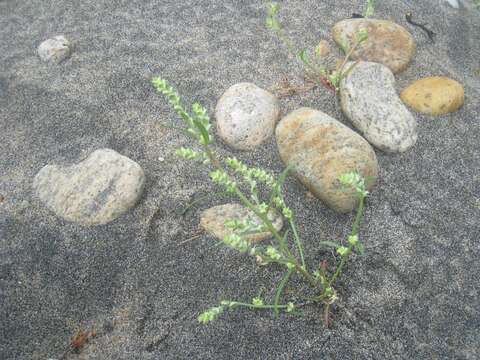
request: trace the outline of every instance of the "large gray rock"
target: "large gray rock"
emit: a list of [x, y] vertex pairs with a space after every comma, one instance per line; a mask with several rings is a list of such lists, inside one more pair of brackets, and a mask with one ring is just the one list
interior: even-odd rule
[[417, 124], [415, 119], [402, 102], [396, 92], [394, 75], [387, 67], [379, 63], [367, 62], [358, 62], [340, 83], [341, 106], [343, 111], [353, 124], [371, 144], [386, 152], [404, 152], [414, 145], [417, 139]]
[[41, 43], [38, 48], [38, 54], [41, 59], [46, 62], [51, 62], [57, 64], [61, 62], [70, 56], [72, 49], [70, 41], [66, 39], [63, 35], [60, 35], [46, 40]]
[[[281, 158], [286, 165], [292, 166], [294, 175], [315, 195], [336, 211], [344, 213], [353, 210], [357, 204], [357, 196], [353, 193], [342, 189], [338, 180], [339, 175], [351, 172], [357, 172], [370, 180], [374, 180], [378, 173], [378, 166], [376, 156], [371, 146], [361, 136], [328, 115], [320, 111], [308, 108], [301, 108], [292, 112], [282, 119], [276, 129], [276, 139]], [[373, 188], [374, 181], [368, 181], [369, 189]]]
[[95, 150], [86, 160], [75, 165], [63, 167], [55, 165], [48, 165], [42, 168], [35, 177], [33, 187], [36, 194], [55, 214], [67, 220], [87, 225], [95, 225], [108, 223], [124, 213], [135, 205], [142, 193], [145, 179], [143, 170], [136, 162], [109, 149]]
[[277, 98], [267, 91], [260, 88], [254, 84], [250, 83], [239, 83], [229, 88], [222, 96], [217, 104], [215, 113], [217, 124], [217, 130], [219, 135], [227, 144], [236, 149], [243, 150], [251, 149], [259, 145], [269, 138], [273, 133], [279, 114], [279, 106]]

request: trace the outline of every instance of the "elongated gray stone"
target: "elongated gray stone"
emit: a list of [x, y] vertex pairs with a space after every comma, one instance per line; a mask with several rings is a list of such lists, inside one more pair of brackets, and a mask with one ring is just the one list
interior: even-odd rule
[[[340, 83], [341, 106], [345, 115], [349, 118], [351, 122], [371, 144], [386, 152], [404, 152], [414, 145], [417, 139], [417, 125], [416, 120], [400, 99], [395, 90], [395, 79], [393, 73], [384, 65], [371, 62], [358, 62]], [[346, 68], [353, 64], [349, 63]]]

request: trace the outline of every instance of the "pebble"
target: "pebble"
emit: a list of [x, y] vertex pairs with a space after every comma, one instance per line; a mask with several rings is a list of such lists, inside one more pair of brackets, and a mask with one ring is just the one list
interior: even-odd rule
[[126, 212], [136, 204], [143, 192], [145, 177], [142, 168], [134, 161], [110, 149], [101, 149], [93, 152], [84, 160], [76, 164], [69, 166], [48, 165], [42, 168], [34, 178], [33, 187], [35, 193], [45, 205], [57, 215], [67, 220], [85, 225], [94, 225], [105, 224], [115, 219]]
[[51, 62], [57, 64], [61, 62], [70, 56], [72, 49], [71, 43], [62, 35], [60, 35], [53, 38], [45, 40], [39, 45], [38, 50], [38, 54], [41, 59], [46, 62]]
[[414, 56], [416, 49], [416, 45], [412, 36], [405, 28], [393, 22], [385, 20], [369, 19], [346, 19], [335, 24], [333, 28], [333, 37], [336, 43], [346, 52], [355, 42], [356, 35], [360, 29], [366, 29], [368, 32], [368, 39], [361, 44], [353, 53], [350, 58], [352, 60], [361, 60], [381, 63], [389, 68], [394, 73], [398, 73], [406, 69]]
[[456, 111], [464, 104], [464, 90], [462, 85], [456, 81], [446, 77], [429, 77], [423, 79], [417, 80], [403, 91], [400, 96], [404, 103], [419, 112], [434, 115], [442, 115]]
[[[249, 219], [255, 224], [261, 224], [261, 220], [249, 210], [242, 205], [233, 203], [220, 205], [208, 209], [202, 212], [201, 217], [200, 226], [209, 234], [221, 240], [227, 235], [232, 234], [232, 230], [228, 228], [224, 225], [227, 220], [237, 220], [241, 221]], [[262, 232], [260, 233], [250, 234], [244, 237], [251, 242], [257, 242], [271, 238], [272, 236], [270, 232]], [[269, 212], [269, 218], [277, 231], [281, 230], [283, 226], [283, 220], [281, 216], [273, 212]]]
[[404, 152], [413, 146], [417, 139], [417, 124], [415, 119], [399, 98], [395, 89], [395, 79], [393, 73], [386, 67], [381, 64], [372, 62], [358, 62], [340, 83], [340, 94], [342, 110], [352, 123], [371, 144], [386, 152]]
[[[300, 108], [290, 113], [281, 120], [276, 130], [277, 144], [281, 158], [284, 163], [293, 167], [292, 173], [316, 196], [328, 206], [336, 211], [343, 213], [352, 211], [357, 205], [357, 197], [352, 192], [342, 191], [342, 187], [338, 180], [340, 175], [350, 172], [357, 172], [366, 178], [375, 178], [378, 174], [378, 165], [375, 152], [368, 142], [355, 132], [330, 116], [320, 111], [309, 108]], [[370, 190], [373, 186], [374, 180], [368, 182]]]
[[321, 40], [317, 46], [315, 51], [318, 56], [322, 58], [325, 57], [326, 57], [330, 54], [331, 50], [331, 49], [330, 45], [328, 41], [323, 39], [324, 40]]
[[217, 131], [220, 137], [230, 146], [235, 149], [242, 150], [249, 150], [254, 148], [261, 144], [273, 135], [274, 129], [279, 116], [280, 109], [277, 98], [272, 94], [251, 83], [239, 83], [229, 88], [221, 97], [217, 104], [215, 113], [217, 124]]

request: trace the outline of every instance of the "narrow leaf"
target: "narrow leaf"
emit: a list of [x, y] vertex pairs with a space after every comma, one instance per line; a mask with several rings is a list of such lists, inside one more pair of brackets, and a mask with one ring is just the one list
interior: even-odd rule
[[207, 130], [205, 128], [203, 124], [199, 121], [195, 119], [193, 119], [194, 124], [197, 128], [199, 130], [204, 142], [204, 145], [208, 145], [210, 142], [210, 137]]
[[278, 316], [279, 314], [279, 309], [278, 307], [281, 294], [290, 277], [293, 272], [293, 270], [288, 270], [284, 277], [281, 281], [276, 291], [274, 302], [274, 306], [275, 316]]
[[318, 244], [328, 247], [338, 248], [342, 247], [342, 245], [331, 241], [322, 241]]

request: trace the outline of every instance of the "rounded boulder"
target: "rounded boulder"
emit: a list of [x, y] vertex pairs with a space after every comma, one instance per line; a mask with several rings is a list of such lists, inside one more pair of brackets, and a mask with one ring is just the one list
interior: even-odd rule
[[352, 211], [359, 203], [356, 194], [343, 188], [338, 179], [341, 175], [351, 172], [357, 172], [367, 180], [369, 190], [374, 186], [374, 180], [378, 174], [378, 165], [375, 152], [368, 142], [355, 132], [330, 116], [320, 111], [309, 108], [301, 108], [292, 112], [283, 118], [277, 126], [276, 135], [277, 144], [282, 161], [288, 166], [292, 166], [292, 172], [316, 197], [320, 199], [328, 206], [338, 212], [344, 213]]

